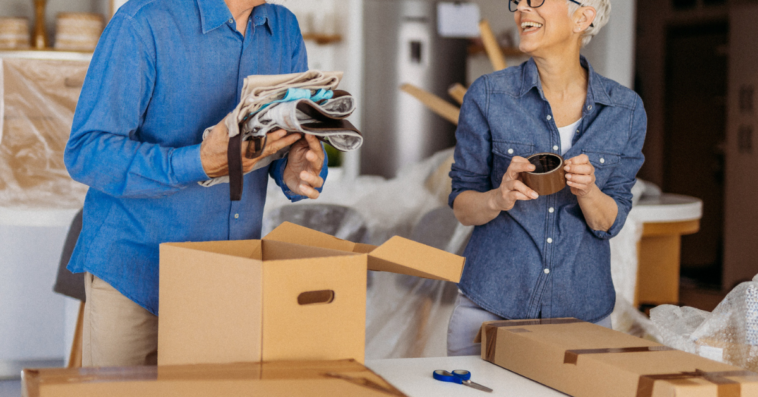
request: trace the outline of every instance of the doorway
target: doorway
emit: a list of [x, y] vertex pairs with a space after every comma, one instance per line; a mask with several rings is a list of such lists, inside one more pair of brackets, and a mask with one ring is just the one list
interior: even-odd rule
[[666, 77], [663, 191], [697, 197], [704, 201], [700, 233], [683, 237], [681, 255], [682, 275], [693, 279], [700, 284], [720, 288], [721, 284], [724, 232], [725, 160], [725, 146], [727, 119], [726, 104], [728, 84], [728, 21], [723, 21], [672, 27], [667, 30], [666, 45]]

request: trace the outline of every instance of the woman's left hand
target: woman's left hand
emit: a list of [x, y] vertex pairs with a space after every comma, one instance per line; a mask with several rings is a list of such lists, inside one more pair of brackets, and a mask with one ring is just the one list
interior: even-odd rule
[[580, 198], [585, 196], [592, 192], [596, 186], [595, 168], [590, 162], [588, 156], [584, 154], [565, 161], [565, 167], [567, 183], [570, 187], [573, 194]]
[[288, 158], [288, 163], [283, 175], [283, 179], [285, 183], [293, 193], [307, 197], [311, 199], [317, 199], [320, 194], [316, 189], [323, 186], [324, 180], [319, 176], [323, 168], [324, 156], [324, 152], [319, 140], [315, 137], [308, 134], [304, 134], [305, 136], [291, 146]]

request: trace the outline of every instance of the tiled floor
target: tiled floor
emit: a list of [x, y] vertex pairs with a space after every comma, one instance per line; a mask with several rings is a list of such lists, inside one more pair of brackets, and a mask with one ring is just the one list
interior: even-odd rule
[[0, 397], [21, 397], [21, 382], [17, 380], [15, 381], [0, 381]]

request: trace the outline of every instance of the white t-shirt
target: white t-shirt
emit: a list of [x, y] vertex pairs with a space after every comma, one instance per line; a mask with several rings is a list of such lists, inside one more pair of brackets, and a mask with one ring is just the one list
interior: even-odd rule
[[582, 120], [580, 119], [572, 124], [564, 127], [558, 128], [560, 134], [561, 140], [561, 155], [565, 155], [571, 148], [573, 139], [576, 133], [579, 133], [578, 128]]

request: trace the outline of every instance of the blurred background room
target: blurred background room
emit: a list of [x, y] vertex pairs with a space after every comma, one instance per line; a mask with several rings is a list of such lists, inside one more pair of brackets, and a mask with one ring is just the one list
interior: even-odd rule
[[[758, 156], [755, 140], [758, 65], [758, 0], [612, 0], [611, 21], [583, 52], [597, 72], [636, 91], [644, 101], [648, 117], [645, 162], [634, 190], [634, 207], [622, 233], [611, 241], [613, 278], [617, 293], [614, 329], [667, 342], [684, 334], [666, 333], [672, 317], [654, 323], [649, 310], [662, 305], [691, 307], [705, 320], [729, 292], [758, 274]], [[352, 119], [366, 139], [360, 152], [329, 152], [329, 178], [321, 199], [292, 204], [276, 189], [270, 187], [264, 217], [263, 235], [285, 221], [297, 223], [352, 241], [378, 245], [396, 234], [461, 255], [472, 230], [459, 224], [447, 205], [457, 117], [464, 91], [478, 77], [528, 60], [518, 49], [519, 34], [506, 0], [437, 1], [433, 0], [271, 0], [295, 12], [307, 46], [310, 69], [344, 71], [341, 87], [357, 96], [359, 108]], [[20, 396], [20, 368], [76, 365], [83, 294], [82, 280], [64, 270], [78, 233], [86, 187], [70, 180], [62, 159], [77, 100], [97, 38], [123, 0], [0, 0], [0, 396]], [[366, 346], [366, 359], [444, 356], [448, 320], [458, 290], [454, 284], [385, 273], [369, 274]], [[685, 321], [690, 310], [670, 314]]]

